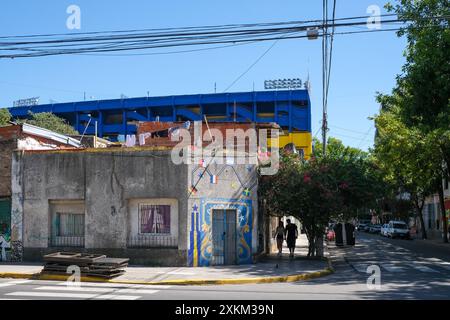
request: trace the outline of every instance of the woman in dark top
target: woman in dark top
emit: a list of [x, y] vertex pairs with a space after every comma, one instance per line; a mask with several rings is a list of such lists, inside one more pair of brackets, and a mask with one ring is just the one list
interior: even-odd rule
[[285, 230], [286, 236], [287, 245], [289, 249], [290, 253], [290, 258], [294, 258], [294, 252], [296, 244], [296, 240], [298, 236], [298, 232], [296, 224], [292, 224], [290, 219], [287, 219], [287, 225]]
[[281, 256], [282, 254], [282, 249], [284, 238], [285, 230], [284, 225], [282, 221], [279, 221], [279, 224], [276, 230], [275, 229], [275, 234], [274, 238], [276, 239], [277, 243], [278, 252], [278, 256]]

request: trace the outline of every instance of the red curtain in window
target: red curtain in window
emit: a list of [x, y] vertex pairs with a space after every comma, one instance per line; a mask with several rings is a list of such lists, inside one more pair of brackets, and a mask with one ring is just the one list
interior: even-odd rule
[[170, 234], [170, 205], [141, 205], [139, 213], [140, 233], [163, 234]]

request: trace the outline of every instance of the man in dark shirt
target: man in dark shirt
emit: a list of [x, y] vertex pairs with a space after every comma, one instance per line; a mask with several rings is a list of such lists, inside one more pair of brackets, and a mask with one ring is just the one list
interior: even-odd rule
[[287, 224], [286, 229], [285, 227], [287, 245], [289, 249], [290, 253], [290, 258], [294, 258], [294, 252], [296, 244], [296, 240], [298, 236], [298, 232], [296, 224], [292, 224], [290, 219], [287, 219]]

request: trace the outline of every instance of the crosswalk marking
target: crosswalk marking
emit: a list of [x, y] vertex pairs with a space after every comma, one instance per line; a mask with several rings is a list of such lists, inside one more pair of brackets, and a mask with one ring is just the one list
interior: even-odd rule
[[432, 272], [433, 273], [438, 273], [438, 271], [426, 266], [417, 265], [413, 265], [413, 269], [414, 268], [422, 272], [426, 272], [428, 273]]
[[10, 296], [20, 296], [39, 297], [43, 297], [64, 298], [69, 298], [86, 299], [93, 298], [99, 295], [96, 294], [78, 293], [53, 292], [48, 292], [26, 291], [16, 291], [18, 292], [14, 292], [5, 294], [5, 295]]
[[0, 283], [0, 287], [6, 287], [22, 284], [28, 283], [32, 281], [33, 280], [13, 280], [9, 281], [5, 283]]
[[35, 288], [35, 290], [52, 291], [52, 290], [59, 291], [70, 291], [89, 292], [93, 292], [106, 293], [110, 292], [123, 293], [131, 293], [150, 294], [154, 294], [160, 290], [140, 289], [141, 288], [123, 289], [108, 288], [100, 287], [85, 287], [79, 286], [81, 287], [71, 286], [67, 287], [59, 286], [43, 286]]
[[[141, 295], [146, 294], [148, 295], [157, 293], [159, 288], [168, 288], [171, 286], [151, 286], [151, 287], [143, 285], [120, 284], [108, 283], [89, 283], [86, 287], [84, 282], [79, 286], [67, 285], [67, 282], [62, 282], [55, 285], [40, 286], [32, 289], [34, 290], [26, 291], [18, 291], [4, 294], [5, 296], [43, 298], [61, 298], [84, 299], [122, 300], [136, 300], [142, 297]], [[19, 281], [12, 281], [5, 283], [1, 283], [0, 286], [7, 287], [29, 282]]]
[[195, 275], [195, 273], [194, 272], [184, 271], [170, 271], [172, 272], [168, 272], [167, 274], [176, 275]]
[[[82, 287], [104, 287], [111, 288], [109, 287], [122, 288], [142, 288], [163, 289], [167, 289], [173, 286], [168, 285], [145, 285], [137, 284], [115, 283], [105, 283], [85, 282], [81, 282], [80, 285]], [[67, 286], [67, 282], [61, 282], [56, 284], [56, 285], [61, 286]]]
[[367, 267], [371, 265], [377, 265], [381, 267], [384, 271], [396, 273], [403, 272], [407, 271], [408, 268], [412, 268], [419, 271], [429, 273], [439, 273], [445, 271], [439, 271], [433, 268], [432, 267], [441, 268], [446, 270], [450, 270], [450, 264], [444, 263], [436, 265], [436, 264], [431, 267], [429, 266], [427, 266], [412, 262], [413, 263], [407, 263], [407, 265], [401, 265], [390, 263], [379, 263], [374, 262], [372, 263], [351, 263], [351, 266], [357, 271], [361, 273], [367, 273]]
[[366, 273], [367, 271], [367, 267], [370, 265], [368, 264], [352, 264], [352, 265], [357, 271], [361, 273]]
[[387, 271], [390, 272], [403, 272], [405, 269], [403, 267], [397, 266], [390, 264], [382, 264], [381, 267]]
[[23, 284], [32, 282], [32, 280], [11, 280], [13, 281], [8, 281], [8, 283], [15, 284]]
[[120, 295], [116, 295], [111, 294], [107, 295], [103, 295], [97, 296], [93, 299], [101, 299], [122, 300], [136, 300], [140, 298], [140, 296], [134, 296]]
[[74, 286], [65, 286], [67, 287], [59, 286], [41, 286], [33, 289], [37, 290], [52, 291], [52, 290], [57, 291], [70, 291], [91, 292], [111, 292], [115, 290], [114, 288], [104, 288], [86, 287], [78, 286], [80, 287]]
[[149, 294], [153, 294], [158, 292], [159, 290], [141, 289], [120, 289], [115, 292], [120, 293], [132, 293]]

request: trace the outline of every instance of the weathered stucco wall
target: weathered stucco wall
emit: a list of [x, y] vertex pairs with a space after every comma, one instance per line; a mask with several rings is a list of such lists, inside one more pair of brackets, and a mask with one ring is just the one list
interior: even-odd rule
[[60, 200], [85, 200], [85, 248], [125, 249], [127, 245], [127, 226], [129, 219], [129, 201], [133, 199], [150, 199], [163, 198], [178, 199], [178, 250], [185, 251], [187, 245], [186, 241], [187, 183], [187, 165], [176, 166], [171, 162], [169, 153], [162, 151], [125, 151], [103, 152], [42, 152], [25, 153], [22, 158], [21, 173], [24, 178], [23, 189], [24, 248], [47, 248], [50, 229], [50, 203]]
[[11, 197], [11, 157], [13, 150], [15, 150], [17, 146], [17, 140], [13, 139], [2, 141], [0, 139], [0, 197]]

